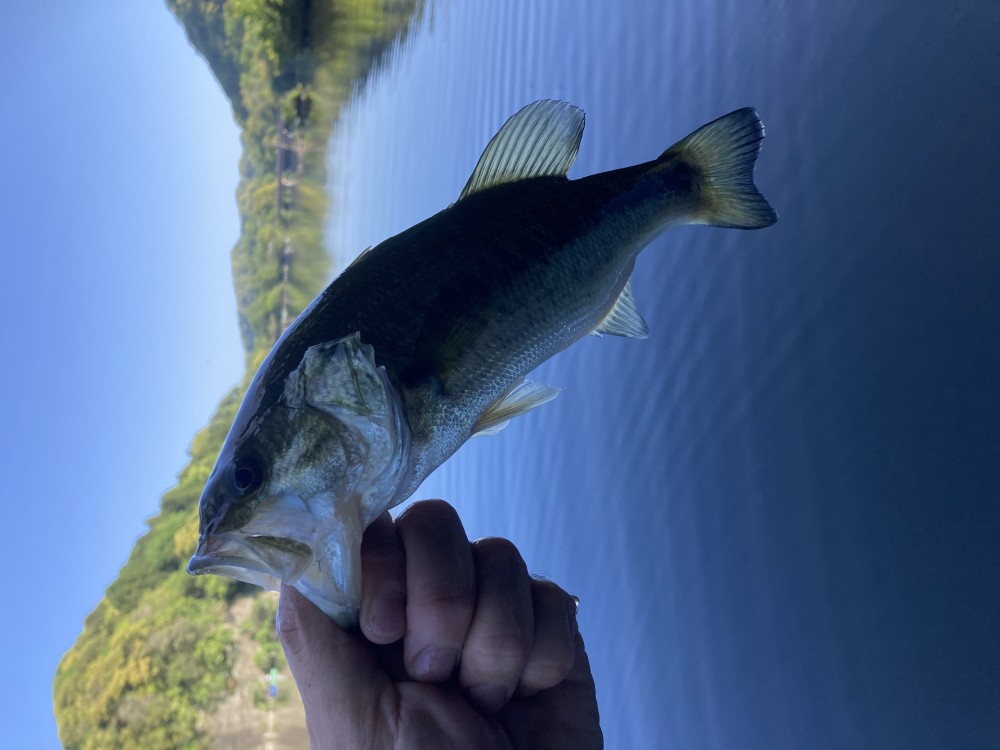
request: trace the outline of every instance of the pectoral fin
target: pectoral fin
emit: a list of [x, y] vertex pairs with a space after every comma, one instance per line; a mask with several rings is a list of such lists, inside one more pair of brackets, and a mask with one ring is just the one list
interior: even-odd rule
[[520, 416], [553, 399], [559, 394], [560, 389], [550, 386], [524, 380], [483, 414], [472, 429], [472, 436], [495, 435], [506, 426], [512, 418]]

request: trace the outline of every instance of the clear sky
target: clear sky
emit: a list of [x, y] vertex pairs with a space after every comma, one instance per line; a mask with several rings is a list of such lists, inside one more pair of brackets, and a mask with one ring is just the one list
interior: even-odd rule
[[65, 0], [41, 3], [5, 3], [0, 10], [0, 69], [4, 78], [0, 138], [4, 148], [0, 201], [3, 291], [0, 300], [4, 350], [0, 378], [4, 398], [0, 434], [4, 542], [1, 546], [5, 616], [0, 621], [6, 654], [0, 700], [4, 748], [59, 748], [50, 686], [58, 661], [80, 632], [85, 615], [96, 605], [186, 460], [185, 447], [243, 371], [228, 255], [239, 231], [234, 193], [238, 176], [239, 136], [228, 104], [205, 62], [190, 49], [182, 29], [161, 1], [108, 0], [82, 3]]

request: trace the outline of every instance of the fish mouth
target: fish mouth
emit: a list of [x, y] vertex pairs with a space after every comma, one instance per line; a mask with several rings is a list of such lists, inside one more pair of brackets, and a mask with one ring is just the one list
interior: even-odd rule
[[224, 532], [203, 537], [187, 566], [187, 572], [193, 575], [214, 574], [224, 576], [272, 590], [278, 590], [281, 583], [293, 584], [298, 580], [312, 561], [313, 553], [307, 544], [291, 539], [262, 535], [252, 536], [237, 532]]

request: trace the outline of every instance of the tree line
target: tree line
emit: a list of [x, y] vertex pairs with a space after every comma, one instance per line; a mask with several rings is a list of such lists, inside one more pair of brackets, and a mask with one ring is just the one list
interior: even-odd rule
[[120, 572], [86, 620], [76, 643], [63, 657], [54, 680], [54, 705], [61, 741], [68, 750], [123, 748], [165, 750], [209, 748], [214, 739], [205, 731], [203, 717], [237, 686], [232, 676], [236, 628], [252, 628], [258, 667], [286, 669], [266, 605], [255, 606], [250, 624], [231, 623], [230, 606], [237, 597], [257, 595], [260, 589], [216, 576], [189, 577], [184, 568], [198, 541], [198, 500], [251, 376], [281, 332], [327, 283], [332, 263], [322, 233], [328, 206], [326, 148], [337, 117], [355, 87], [388, 59], [386, 53], [422, 13], [422, 0], [166, 0], [196, 51], [206, 59], [228, 98], [241, 129], [242, 152], [237, 197], [242, 233], [231, 253], [233, 278], [247, 369], [241, 385], [225, 395], [207, 426], [195, 435], [189, 449], [190, 458]]

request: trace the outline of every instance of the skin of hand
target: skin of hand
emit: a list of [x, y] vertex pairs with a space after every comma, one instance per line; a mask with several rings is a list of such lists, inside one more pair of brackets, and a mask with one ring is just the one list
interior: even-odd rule
[[312, 750], [339, 748], [455, 748], [488, 750], [494, 748], [573, 748], [579, 750], [603, 747], [594, 683], [583, 642], [576, 625], [576, 601], [554, 583], [531, 578], [517, 549], [508, 540], [492, 538], [470, 543], [455, 509], [440, 500], [413, 504], [394, 522], [387, 512], [368, 528], [362, 544], [362, 600], [359, 632], [346, 632], [290, 586], [282, 586], [277, 629], [304, 704]]

